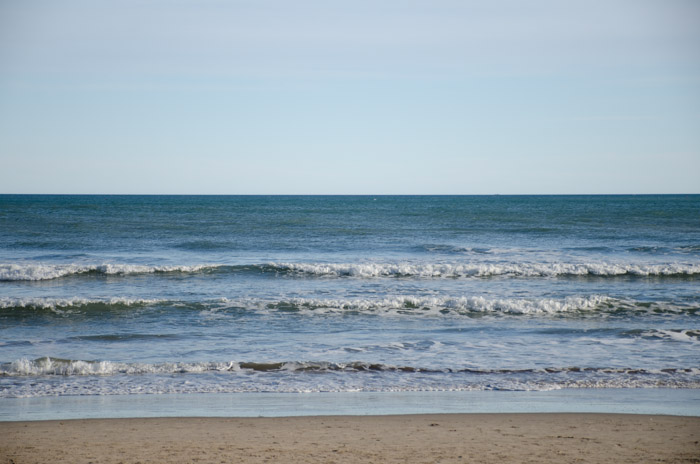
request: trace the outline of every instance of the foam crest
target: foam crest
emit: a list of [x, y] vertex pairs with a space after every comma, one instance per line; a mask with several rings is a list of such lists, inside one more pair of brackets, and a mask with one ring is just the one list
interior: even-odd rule
[[0, 264], [0, 281], [33, 281], [50, 280], [73, 275], [88, 274], [119, 275], [179, 272], [196, 272], [217, 266], [202, 265], [154, 266], [123, 264], [106, 264], [94, 265], [72, 264], [50, 264], [33, 263], [29, 264]]
[[521, 262], [503, 263], [470, 262], [464, 263], [318, 263], [273, 263], [249, 265], [185, 265], [155, 266], [128, 264], [104, 264], [96, 265], [74, 264], [0, 264], [0, 281], [34, 281], [49, 280], [72, 276], [93, 274], [114, 276], [123, 275], [169, 273], [195, 273], [205, 271], [215, 271], [219, 273], [250, 273], [255, 274], [268, 273], [287, 274], [304, 276], [374, 278], [389, 277], [446, 278], [513, 277], [550, 277], [569, 276], [573, 277], [590, 276], [604, 277], [615, 276], [686, 277], [700, 275], [700, 264], [684, 263], [653, 264], [615, 263], [525, 263]]
[[15, 376], [43, 376], [47, 375], [70, 376], [81, 376], [112, 375], [123, 374], [127, 375], [156, 374], [200, 373], [211, 371], [239, 370], [238, 366], [233, 363], [221, 363], [211, 362], [195, 363], [169, 362], [152, 364], [146, 363], [128, 363], [105, 361], [70, 360], [48, 357], [44, 357], [34, 360], [22, 359], [0, 366], [0, 375]]
[[700, 330], [694, 330], [652, 329], [641, 333], [642, 336], [648, 338], [657, 338], [666, 340], [670, 340], [678, 342], [693, 343], [700, 343]]
[[[538, 299], [497, 298], [491, 299], [480, 296], [450, 297], [427, 297], [407, 296], [379, 299], [312, 299], [298, 298], [269, 303], [257, 302], [258, 307], [269, 310], [311, 312], [327, 313], [370, 312], [385, 314], [445, 315], [450, 314], [464, 315], [477, 314], [519, 314], [523, 315], [550, 314], [558, 314], [597, 311], [637, 311], [684, 312], [687, 308], [660, 303], [639, 302], [619, 299], [601, 295], [594, 295], [582, 297], [569, 297], [561, 299], [542, 298]], [[253, 306], [253, 303], [227, 302], [233, 306]]]
[[[627, 311], [681, 314], [698, 312], [699, 307], [677, 303], [627, 300], [601, 295], [575, 296], [557, 299], [553, 298], [487, 298], [482, 296], [442, 297], [431, 297], [408, 295], [403, 295], [375, 299], [367, 298], [333, 299], [311, 298], [291, 298], [283, 300], [272, 300], [249, 298], [235, 299], [223, 298], [201, 301], [186, 301], [119, 297], [90, 299], [77, 297], [69, 298], [18, 298], [6, 297], [0, 298], [0, 308], [6, 315], [26, 311], [49, 311], [63, 316], [91, 311], [105, 311], [154, 306], [166, 306], [173, 309], [198, 311], [209, 317], [226, 317], [231, 312], [245, 311], [274, 312], [295, 312], [312, 316], [316, 314], [360, 314], [367, 313], [392, 316], [452, 316], [495, 315], [540, 315], [601, 313]], [[688, 335], [693, 336], [692, 330]]]
[[220, 372], [245, 373], [245, 371], [264, 373], [346, 372], [428, 373], [480, 375], [567, 374], [680, 375], [700, 377], [700, 368], [677, 368], [650, 369], [627, 367], [585, 367], [574, 366], [531, 368], [502, 368], [498, 369], [478, 368], [395, 365], [363, 361], [341, 362], [315, 361], [247, 362], [173, 362], [151, 363], [130, 363], [103, 361], [70, 360], [48, 357], [44, 357], [34, 360], [22, 359], [0, 365], [0, 375], [11, 376], [95, 376], [161, 374], [196, 374], [210, 372]]
[[75, 297], [71, 298], [43, 298], [39, 297], [23, 298], [18, 298], [4, 297], [0, 299], [0, 309], [32, 309], [47, 310], [59, 313], [71, 312], [71, 310], [83, 308], [96, 305], [103, 306], [120, 306], [124, 307], [139, 306], [162, 303], [167, 300], [129, 298], [117, 297], [98, 299], [92, 299]]
[[83, 361], [43, 358], [32, 361], [26, 359], [0, 365], [1, 398], [35, 397], [63, 395], [92, 395], [186, 393], [282, 392], [288, 393], [382, 391], [391, 392], [414, 391], [525, 390], [542, 391], [565, 388], [700, 388], [700, 369], [693, 367], [674, 367], [650, 369], [631, 367], [600, 367], [576, 366], [506, 369], [395, 365], [359, 361], [346, 363], [297, 361], [279, 362], [203, 362], [122, 363], [105, 361]]
[[444, 277], [448, 278], [505, 276], [526, 277], [588, 276], [688, 276], [700, 274], [700, 264], [671, 263], [667, 264], [566, 263], [418, 263], [352, 263], [348, 264], [326, 263], [270, 263], [269, 268], [276, 271], [322, 276], [343, 276], [369, 278], [374, 277]]
[[473, 254], [477, 255], [496, 254], [501, 254], [512, 253], [519, 250], [507, 249], [488, 247], [466, 247], [442, 244], [426, 244], [417, 247], [419, 251], [424, 251], [428, 253], [451, 254]]

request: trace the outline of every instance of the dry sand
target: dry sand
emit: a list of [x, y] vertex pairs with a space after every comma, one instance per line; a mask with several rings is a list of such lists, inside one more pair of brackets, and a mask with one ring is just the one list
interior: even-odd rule
[[584, 462], [589, 463], [700, 462], [700, 417], [685, 417], [605, 414], [449, 414], [437, 415], [297, 417], [287, 418], [188, 418], [79, 420], [20, 422], [0, 422], [0, 463], [166, 463], [195, 462], [206, 463], [261, 462], [302, 463], [459, 463]]

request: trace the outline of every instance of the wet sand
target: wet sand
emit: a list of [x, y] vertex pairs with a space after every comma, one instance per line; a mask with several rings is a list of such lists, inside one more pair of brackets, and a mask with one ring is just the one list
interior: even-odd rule
[[186, 462], [219, 463], [239, 462], [246, 463], [280, 462], [289, 463], [508, 463], [535, 462], [539, 463], [584, 462], [589, 463], [700, 462], [700, 417], [604, 414], [439, 414], [433, 415], [282, 417], [278, 418], [191, 418], [99, 419], [21, 422], [0, 422], [0, 463], [182, 463]]

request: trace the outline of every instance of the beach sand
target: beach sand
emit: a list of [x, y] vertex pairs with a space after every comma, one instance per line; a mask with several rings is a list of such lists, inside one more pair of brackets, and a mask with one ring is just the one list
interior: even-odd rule
[[283, 417], [279, 418], [204, 418], [102, 419], [23, 422], [0, 422], [0, 463], [170, 463], [190, 462], [213, 463], [247, 462], [318, 463], [459, 463], [582, 462], [591, 463], [700, 462], [700, 417], [599, 414], [439, 414], [432, 415]]

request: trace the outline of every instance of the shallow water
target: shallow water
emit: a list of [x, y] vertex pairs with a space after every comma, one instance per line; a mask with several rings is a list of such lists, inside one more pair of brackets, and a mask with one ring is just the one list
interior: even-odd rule
[[590, 413], [657, 414], [683, 416], [700, 416], [700, 389], [603, 389], [568, 389], [548, 391], [484, 391], [394, 392], [355, 392], [299, 394], [293, 393], [243, 393], [79, 396], [46, 396], [26, 398], [0, 398], [0, 421], [64, 420], [73, 419], [150, 417], [274, 417], [297, 416], [429, 414], [452, 413]]

